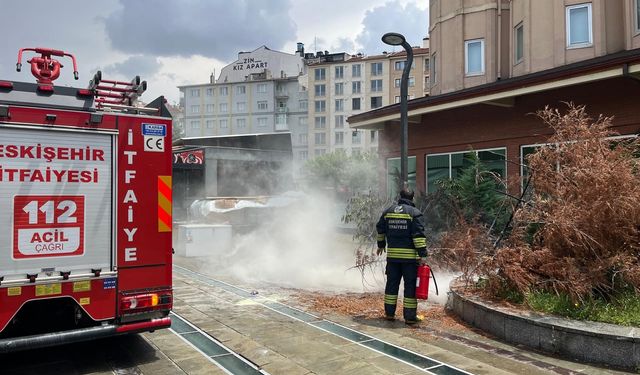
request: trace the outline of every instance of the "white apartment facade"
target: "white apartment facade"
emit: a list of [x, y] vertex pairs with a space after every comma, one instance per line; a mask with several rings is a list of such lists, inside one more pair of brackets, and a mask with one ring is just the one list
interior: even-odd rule
[[260, 134], [279, 132], [291, 132], [294, 143], [301, 129], [300, 124], [306, 124], [307, 110], [307, 94], [298, 83], [298, 78], [304, 71], [303, 57], [299, 54], [289, 54], [272, 50], [264, 46], [250, 52], [239, 52], [237, 60], [224, 67], [216, 80], [212, 75], [210, 83], [180, 86], [181, 104], [184, 109], [184, 130], [185, 138], [227, 135]]

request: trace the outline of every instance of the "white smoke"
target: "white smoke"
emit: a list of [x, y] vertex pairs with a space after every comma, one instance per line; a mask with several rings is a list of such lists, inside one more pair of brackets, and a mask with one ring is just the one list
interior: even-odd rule
[[235, 234], [230, 248], [220, 251], [209, 257], [201, 269], [206, 273], [229, 277], [251, 284], [269, 283], [279, 286], [311, 290], [341, 292], [373, 292], [382, 291], [384, 287], [384, 280], [381, 268], [366, 271], [363, 275], [358, 269], [354, 269], [355, 261], [355, 244], [350, 233], [338, 230], [342, 213], [335, 203], [323, 196], [300, 194], [295, 202], [286, 207], [274, 208], [258, 226], [246, 234]]

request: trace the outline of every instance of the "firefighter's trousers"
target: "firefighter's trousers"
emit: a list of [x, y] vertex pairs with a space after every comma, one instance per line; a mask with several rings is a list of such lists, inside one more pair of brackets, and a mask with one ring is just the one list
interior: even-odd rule
[[404, 297], [403, 302], [404, 308], [403, 313], [405, 321], [416, 321], [416, 315], [417, 306], [416, 291], [417, 269], [417, 263], [413, 262], [395, 262], [388, 259], [386, 269], [387, 280], [385, 290], [384, 304], [386, 316], [391, 317], [395, 316], [399, 287], [402, 278], [404, 281]]

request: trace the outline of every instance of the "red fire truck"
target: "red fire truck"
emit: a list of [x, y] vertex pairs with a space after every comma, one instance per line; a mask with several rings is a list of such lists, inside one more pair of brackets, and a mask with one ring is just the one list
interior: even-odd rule
[[17, 69], [21, 70], [21, 60], [24, 52], [35, 55], [28, 61], [37, 83], [0, 81], [0, 353], [92, 339], [125, 333], [149, 331], [170, 326], [169, 312], [172, 306], [171, 191], [171, 118], [162, 96], [143, 108], [136, 101], [147, 85], [137, 77], [130, 82], [104, 80], [99, 71], [84, 89], [54, 86], [53, 81], [59, 77], [62, 66], [56, 58], [67, 57], [72, 60], [76, 80], [78, 76], [74, 55], [62, 51], [45, 48], [26, 48], [19, 51]]

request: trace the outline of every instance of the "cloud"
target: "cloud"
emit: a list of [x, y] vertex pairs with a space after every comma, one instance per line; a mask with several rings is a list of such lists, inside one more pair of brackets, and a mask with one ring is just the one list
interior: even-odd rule
[[[391, 1], [367, 11], [362, 22], [363, 28], [356, 37], [356, 43], [360, 45], [366, 54], [378, 54], [383, 51], [391, 51], [393, 47], [384, 44], [381, 40], [382, 35], [388, 32], [397, 32], [403, 34], [411, 46], [422, 46], [422, 40], [428, 33], [429, 14], [427, 10], [421, 9], [414, 3], [408, 3], [403, 6], [399, 0], [395, 1]], [[401, 46], [396, 48], [401, 51]]]
[[114, 75], [122, 76], [126, 79], [131, 79], [139, 75], [143, 80], [156, 74], [160, 69], [160, 63], [156, 57], [154, 57], [143, 55], [136, 55], [128, 58], [124, 61], [105, 66], [102, 73], [106, 73], [106, 77]]
[[239, 50], [252, 50], [261, 45], [266, 44], [271, 48], [277, 50], [281, 48], [296, 35], [296, 25], [289, 15], [290, 0], [255, 1], [251, 0], [188, 0], [184, 1], [146, 0], [120, 1], [121, 8], [110, 14], [105, 20], [106, 31], [114, 48], [125, 53], [164, 56], [184, 56], [200, 55], [226, 61], [233, 60]]

